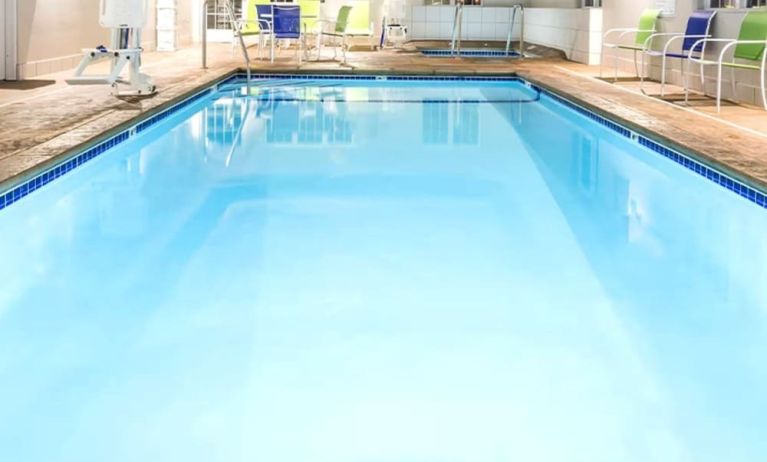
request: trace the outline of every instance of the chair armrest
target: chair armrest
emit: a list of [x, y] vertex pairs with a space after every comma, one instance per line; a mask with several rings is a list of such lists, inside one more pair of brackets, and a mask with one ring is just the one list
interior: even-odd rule
[[676, 37], [684, 34], [680, 33], [673, 33], [670, 32], [666, 33], [652, 33], [645, 41], [643, 45], [643, 51], [646, 51], [650, 49], [651, 45], [653, 39], [657, 37], [668, 36]]
[[[668, 51], [668, 49], [673, 42], [677, 40], [685, 39], [690, 38], [710, 38], [712, 35], [694, 35], [678, 34], [668, 39], [664, 47], [663, 52], [664, 56]], [[692, 53], [696, 46], [690, 47], [690, 52], [688, 55]]]
[[[614, 28], [616, 29], [611, 29], [607, 31], [603, 34], [603, 41], [607, 38], [609, 34], [615, 33], [619, 33], [617, 39], [619, 42], [621, 38], [627, 34], [631, 33], [646, 32], [654, 33], [656, 30], [646, 30], [635, 28]], [[606, 45], [612, 45], [612, 43], [606, 43]]]
[[[736, 42], [736, 39], [713, 38], [704, 38], [695, 42], [691, 48], [691, 50], [697, 49], [699, 45], [704, 45], [709, 42], [724, 43], [728, 43]], [[703, 54], [697, 58], [690, 56], [689, 55], [689, 59], [695, 62], [703, 62]]]
[[[724, 56], [727, 50], [732, 47], [741, 44], [763, 44], [767, 47], [767, 40], [733, 40], [722, 47], [719, 57], [718, 62], [721, 66], [722, 61], [723, 63]], [[763, 62], [764, 60], [764, 55], [767, 55], [767, 51], [763, 51]]]

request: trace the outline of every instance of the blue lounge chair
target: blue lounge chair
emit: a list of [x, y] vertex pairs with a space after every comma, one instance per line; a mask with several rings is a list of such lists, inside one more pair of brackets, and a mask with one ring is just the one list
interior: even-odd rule
[[296, 5], [276, 5], [264, 5], [271, 9], [271, 14], [266, 17], [271, 17], [270, 40], [270, 60], [273, 64], [275, 55], [275, 44], [277, 40], [295, 39], [299, 43], [296, 49], [299, 63], [301, 65], [304, 46], [304, 37], [301, 31], [301, 19], [300, 6]]
[[[682, 79], [686, 79], [686, 65], [688, 58], [695, 56], [702, 56], [705, 51], [705, 42], [699, 43], [699, 39], [711, 37], [710, 33], [712, 21], [717, 10], [700, 10], [692, 13], [687, 22], [685, 33], [653, 33], [646, 39], [642, 55], [642, 67], [644, 71], [645, 57], [661, 57], [661, 97], [665, 94], [666, 71], [666, 58], [673, 58], [681, 60]], [[653, 40], [657, 37], [669, 37], [661, 51], [652, 50]], [[677, 52], [670, 51], [671, 46], [681, 40], [681, 51]], [[642, 92], [646, 93], [644, 89], [644, 77], [642, 73], [640, 87]]]

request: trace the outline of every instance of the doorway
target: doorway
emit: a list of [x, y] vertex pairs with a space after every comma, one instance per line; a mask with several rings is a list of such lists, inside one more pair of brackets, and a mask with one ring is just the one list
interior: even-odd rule
[[0, 0], [0, 80], [16, 80], [16, 75], [16, 0]]

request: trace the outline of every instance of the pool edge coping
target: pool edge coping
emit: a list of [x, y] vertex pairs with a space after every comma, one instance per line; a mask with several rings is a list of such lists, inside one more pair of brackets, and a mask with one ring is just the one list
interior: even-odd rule
[[[420, 71], [408, 72], [396, 72], [387, 69], [350, 71], [326, 70], [270, 70], [260, 69], [251, 76], [267, 78], [277, 77], [303, 79], [316, 78], [332, 78], [356, 80], [383, 80], [385, 76], [397, 80], [487, 80], [494, 81], [519, 80], [581, 114], [694, 172], [763, 208], [767, 208], [767, 183], [739, 169], [734, 168], [704, 153], [692, 149], [662, 134], [644, 127], [584, 99], [545, 83], [523, 71], [496, 73]], [[230, 81], [245, 77], [245, 68], [235, 67], [127, 120], [83, 142], [73, 146], [15, 175], [0, 181], [0, 211], [48, 183], [144, 130]]]

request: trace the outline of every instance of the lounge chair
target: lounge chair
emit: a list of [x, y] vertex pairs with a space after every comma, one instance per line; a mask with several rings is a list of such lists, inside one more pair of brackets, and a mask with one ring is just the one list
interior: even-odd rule
[[373, 23], [370, 14], [370, 0], [347, 0], [352, 8], [349, 17], [347, 35], [352, 38], [366, 38], [371, 49], [374, 49], [377, 44], [374, 39], [373, 32]]
[[232, 54], [239, 43], [238, 38], [238, 34], [243, 37], [252, 36], [258, 36], [259, 58], [261, 58], [261, 54], [264, 44], [264, 38], [270, 34], [271, 22], [271, 4], [270, 0], [246, 0], [243, 5], [243, 18], [237, 22], [235, 34], [233, 34], [232, 45]]
[[[721, 108], [721, 97], [722, 75], [723, 67], [731, 69], [731, 82], [733, 99], [736, 95], [736, 70], [755, 70], [760, 72], [760, 82], [763, 107], [767, 111], [767, 97], [765, 85], [765, 73], [767, 69], [767, 10], [748, 12], [744, 18], [737, 39], [711, 38], [705, 38], [697, 41], [692, 48], [703, 46], [707, 43], [716, 42], [723, 44], [716, 60], [707, 60], [702, 54], [698, 57], [689, 57], [692, 62], [700, 65], [701, 81], [705, 93], [704, 71], [706, 66], [717, 66], [717, 73], [716, 107], [718, 113]], [[685, 81], [685, 101], [688, 101], [689, 89], [689, 83]], [[731, 61], [725, 62], [726, 55], [734, 46]]]
[[325, 20], [320, 19], [317, 22], [318, 27], [317, 32], [317, 60], [320, 60], [323, 38], [330, 38], [334, 46], [334, 60], [337, 56], [337, 48], [340, 47], [342, 52], [342, 62], [346, 64], [346, 53], [348, 46], [348, 35], [347, 30], [349, 22], [349, 17], [352, 7], [347, 5], [339, 9], [337, 17], [335, 21]]
[[[645, 43], [651, 34], [655, 33], [657, 20], [661, 12], [659, 9], [645, 9], [640, 16], [639, 23], [637, 28], [617, 28], [606, 31], [603, 36], [602, 52], [600, 62], [600, 78], [603, 74], [603, 66], [606, 55], [605, 50], [609, 48], [614, 50], [614, 79], [617, 82], [619, 61], [619, 50], [633, 50], [635, 70], [638, 78], [640, 74], [637, 59], [637, 53], [644, 50]], [[634, 33], [634, 43], [621, 43], [621, 40], [626, 36]], [[617, 33], [617, 38], [615, 42], [608, 42], [608, 38]]]
[[[646, 39], [642, 55], [641, 69], [645, 70], [645, 57], [661, 57], [661, 96], [665, 95], [666, 69], [666, 58], [681, 59], [681, 69], [683, 80], [686, 79], [686, 65], [688, 58], [695, 55], [702, 56], [705, 52], [705, 42], [694, 48], [693, 46], [699, 39], [711, 37], [710, 33], [712, 21], [716, 14], [716, 10], [700, 10], [692, 13], [687, 22], [685, 33], [653, 33]], [[661, 51], [652, 50], [653, 40], [659, 37], [669, 37]], [[681, 49], [678, 53], [670, 51], [671, 46], [679, 42], [681, 41]], [[640, 73], [641, 82], [640, 87], [644, 94], [644, 73]]]
[[301, 64], [303, 55], [304, 43], [304, 38], [301, 32], [301, 17], [300, 6], [287, 4], [285, 5], [276, 5], [272, 4], [272, 27], [270, 37], [270, 60], [273, 64], [275, 55], [275, 44], [277, 40], [293, 39], [297, 40], [297, 44], [296, 51], [299, 64]]

